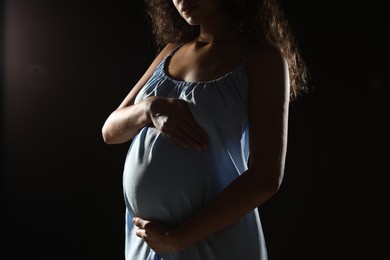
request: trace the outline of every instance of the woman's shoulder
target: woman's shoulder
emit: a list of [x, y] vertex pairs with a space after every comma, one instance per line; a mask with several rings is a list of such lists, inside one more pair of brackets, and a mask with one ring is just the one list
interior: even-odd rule
[[249, 67], [251, 63], [254, 66], [263, 64], [267, 64], [271, 62], [283, 62], [286, 60], [285, 57], [281, 51], [274, 47], [267, 45], [259, 43], [253, 46], [253, 55], [252, 53], [251, 58], [248, 63]]
[[159, 64], [169, 55], [175, 51], [181, 44], [177, 43], [167, 43], [166, 45], [162, 47], [163, 48], [159, 50], [158, 49], [157, 54], [149, 67], [146, 73], [147, 74], [145, 75], [150, 77]]
[[281, 51], [273, 47], [262, 44], [258, 44], [253, 47], [253, 51], [251, 55], [246, 63], [245, 68], [249, 75], [257, 75], [263, 71], [284, 71], [287, 67], [287, 61], [285, 57]]
[[173, 52], [183, 44], [179, 43], [170, 42], [163, 46], [163, 47], [159, 52], [157, 56], [158, 58], [159, 56], [161, 60], [162, 59]]
[[245, 71], [255, 98], [266, 97], [275, 97], [272, 99], [276, 100], [276, 96], [284, 99], [285, 95], [280, 93], [288, 93], [289, 85], [289, 72], [287, 60], [281, 51], [270, 46], [258, 45], [245, 66]]

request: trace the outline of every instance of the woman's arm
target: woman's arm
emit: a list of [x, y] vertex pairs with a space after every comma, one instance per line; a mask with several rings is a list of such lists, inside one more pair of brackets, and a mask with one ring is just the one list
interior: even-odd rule
[[151, 124], [162, 133], [170, 138], [184, 148], [191, 148], [199, 151], [207, 148], [208, 138], [207, 134], [194, 119], [184, 100], [176, 98], [168, 98], [153, 96], [147, 98], [135, 104], [134, 102], [137, 95], [141, 89], [151, 77], [155, 69], [165, 56], [170, 53], [176, 48], [177, 44], [168, 44], [160, 53], [153, 62], [146, 72], [129, 93], [116, 110], [111, 113], [105, 122], [102, 129], [103, 140], [108, 144], [114, 144], [123, 143], [132, 139], [146, 124]]
[[134, 224], [138, 227], [137, 234], [147, 242], [149, 246], [158, 252], [163, 252], [181, 250], [194, 243], [205, 238], [218, 231], [232, 224], [266, 201], [278, 191], [283, 178], [287, 145], [287, 131], [289, 99], [289, 79], [287, 63], [281, 54], [273, 49], [265, 48], [259, 48], [247, 64], [247, 73], [250, 86], [249, 128], [250, 132], [250, 154], [251, 158], [248, 170], [234, 181], [211, 202], [178, 227], [170, 228], [155, 222], [138, 218], [133, 219]]
[[150, 100], [147, 99], [134, 105], [135, 97], [152, 75], [155, 69], [165, 56], [173, 50], [177, 46], [173, 44], [168, 44], [157, 56], [149, 67], [145, 73], [132, 89], [119, 106], [119, 107], [110, 114], [106, 120], [102, 128], [102, 134], [104, 142], [108, 144], [116, 144], [128, 141], [138, 133], [140, 129], [151, 122], [148, 112], [150, 105]]

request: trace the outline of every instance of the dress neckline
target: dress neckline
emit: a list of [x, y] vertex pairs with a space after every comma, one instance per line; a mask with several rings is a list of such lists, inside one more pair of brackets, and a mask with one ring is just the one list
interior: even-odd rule
[[244, 62], [239, 65], [234, 69], [214, 79], [202, 81], [187, 81], [175, 78], [169, 74], [168, 69], [169, 64], [171, 59], [178, 49], [184, 45], [186, 43], [181, 43], [183, 44], [178, 45], [174, 50], [163, 59], [162, 69], [161, 69], [164, 76], [169, 80], [176, 83], [185, 84], [203, 84], [214, 83], [222, 80], [236, 73], [240, 73], [244, 74], [245, 77], [244, 66], [249, 58], [251, 57], [256, 48], [248, 55]]

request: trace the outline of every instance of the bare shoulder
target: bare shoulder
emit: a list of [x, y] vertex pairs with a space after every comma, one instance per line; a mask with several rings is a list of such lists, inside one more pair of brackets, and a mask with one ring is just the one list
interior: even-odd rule
[[270, 47], [264, 46], [257, 46], [252, 55], [246, 64], [245, 68], [252, 92], [257, 93], [266, 93], [270, 95], [279, 93], [287, 93], [289, 88], [289, 77], [287, 60], [281, 52], [276, 49]]
[[148, 68], [145, 73], [137, 84], [136, 89], [138, 89], [146, 83], [149, 78], [150, 78], [157, 67], [159, 63], [161, 63], [164, 58], [171, 53], [174, 49], [178, 47], [180, 45], [177, 43], [168, 43], [156, 56]]
[[253, 76], [266, 73], [270, 71], [274, 71], [274, 73], [282, 72], [287, 69], [287, 62], [284, 56], [281, 52], [276, 49], [266, 46], [259, 46], [255, 47], [254, 52], [248, 61], [246, 65], [246, 70], [248, 74]]
[[180, 44], [172, 43], [168, 43], [157, 55], [152, 62], [145, 72], [135, 85], [132, 88], [128, 94], [119, 106], [118, 108], [120, 108], [134, 104], [136, 96], [142, 88], [152, 76], [159, 63], [161, 63], [164, 58], [165, 57], [173, 51]]
[[169, 54], [180, 45], [182, 44], [179, 43], [170, 43], [166, 44], [164, 48], [163, 48], [159, 54], [165, 56]]
[[164, 58], [166, 56], [170, 54], [176, 48], [181, 44], [177, 43], [167, 43], [164, 48], [158, 53], [155, 59], [152, 64], [152, 68], [154, 64], [156, 66], [157, 66], [156, 64], [160, 63]]
[[145, 73], [135, 87], [136, 87], [136, 90], [139, 90], [147, 81], [152, 75], [154, 71], [157, 67], [159, 63], [161, 63], [163, 59], [173, 51], [180, 44], [176, 43], [168, 43], [157, 55], [148, 68]]

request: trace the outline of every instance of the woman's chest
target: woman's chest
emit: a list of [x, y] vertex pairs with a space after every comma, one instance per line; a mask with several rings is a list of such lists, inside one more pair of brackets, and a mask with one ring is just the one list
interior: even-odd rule
[[217, 79], [235, 70], [235, 69], [243, 64], [243, 59], [244, 53], [242, 53], [238, 50], [234, 51], [230, 48], [199, 48], [183, 46], [183, 47], [176, 51], [167, 61], [166, 68], [165, 66], [166, 73], [174, 79], [189, 82], [203, 82]]

